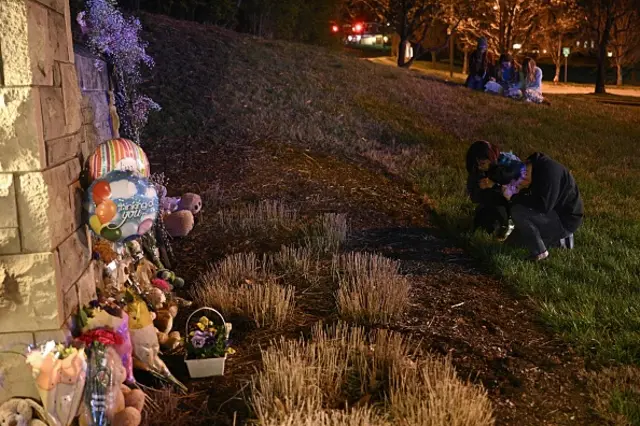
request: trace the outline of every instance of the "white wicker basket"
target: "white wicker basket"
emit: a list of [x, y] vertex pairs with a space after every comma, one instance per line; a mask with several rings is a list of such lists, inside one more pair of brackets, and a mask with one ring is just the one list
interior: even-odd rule
[[[224, 375], [224, 371], [226, 358], [226, 352], [224, 357], [215, 358], [193, 359], [187, 359], [188, 354], [185, 354], [185, 361], [191, 378], [203, 378], [207, 377], [220, 376]], [[213, 308], [203, 307], [194, 311], [187, 319], [185, 334], [187, 339], [189, 335], [189, 324], [192, 318], [195, 314], [204, 310], [208, 310], [214, 312], [222, 321], [223, 330], [227, 333], [226, 337], [228, 340], [228, 332], [227, 324], [222, 314]]]

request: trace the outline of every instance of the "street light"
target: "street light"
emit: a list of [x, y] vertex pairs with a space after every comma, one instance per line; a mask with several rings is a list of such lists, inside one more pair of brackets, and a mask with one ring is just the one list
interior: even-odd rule
[[513, 49], [518, 50], [520, 50], [522, 48], [522, 44], [518, 43], [514, 44], [513, 45]]

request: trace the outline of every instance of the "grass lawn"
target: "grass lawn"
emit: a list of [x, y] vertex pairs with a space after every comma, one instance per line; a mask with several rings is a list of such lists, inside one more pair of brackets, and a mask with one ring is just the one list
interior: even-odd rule
[[[176, 68], [174, 75], [184, 75], [183, 81], [154, 81], [154, 93], [162, 105], [173, 104], [167, 111], [184, 111], [180, 117], [162, 112], [153, 117], [147, 140], [151, 143], [173, 138], [185, 140], [207, 133], [212, 145], [229, 144], [240, 146], [259, 140], [296, 145], [314, 152], [328, 153], [397, 177], [425, 196], [438, 223], [466, 245], [485, 265], [485, 269], [505, 278], [511, 287], [535, 301], [546, 324], [577, 348], [595, 366], [637, 365], [640, 361], [640, 209], [640, 111], [637, 106], [603, 104], [589, 97], [548, 96], [552, 105], [530, 105], [466, 90], [455, 83], [444, 83], [414, 71], [396, 69], [312, 47], [243, 38], [214, 29], [202, 30], [201, 40], [186, 36], [182, 43], [194, 43], [205, 60], [185, 63], [163, 63]], [[465, 194], [464, 154], [470, 142], [483, 138], [523, 157], [540, 150], [568, 166], [576, 177], [585, 202], [586, 222], [577, 234], [575, 251], [553, 251], [549, 261], [538, 265], [522, 261], [522, 253], [468, 232], [473, 207]], [[605, 409], [633, 424], [640, 424], [640, 394], [636, 387], [623, 386], [613, 379], [609, 382], [618, 390], [609, 394]], [[176, 31], [158, 17], [155, 31]], [[163, 57], [179, 56], [177, 49], [164, 44]], [[205, 97], [207, 102], [192, 102]]]

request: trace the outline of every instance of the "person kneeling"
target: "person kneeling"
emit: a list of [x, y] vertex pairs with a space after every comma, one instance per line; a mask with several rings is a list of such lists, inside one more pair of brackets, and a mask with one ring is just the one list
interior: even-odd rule
[[579, 189], [573, 176], [566, 167], [542, 153], [533, 153], [525, 162], [527, 169], [526, 177], [519, 185], [518, 192], [512, 196], [508, 185], [516, 176], [509, 175], [518, 171], [516, 167], [512, 173], [498, 165], [492, 167], [488, 174], [499, 184], [504, 185], [502, 191], [505, 198], [511, 201], [511, 216], [523, 245], [529, 250], [532, 260], [543, 260], [549, 256], [548, 248], [552, 245], [559, 245], [566, 248], [573, 248], [574, 243], [573, 235], [583, 223], [584, 208]]

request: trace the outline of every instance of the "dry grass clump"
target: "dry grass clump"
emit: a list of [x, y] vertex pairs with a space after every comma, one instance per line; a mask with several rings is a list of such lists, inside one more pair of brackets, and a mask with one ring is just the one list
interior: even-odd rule
[[169, 388], [161, 388], [157, 389], [147, 388], [144, 392], [151, 402], [146, 404], [142, 414], [143, 414], [142, 426], [165, 426], [167, 423], [167, 419], [171, 419], [171, 425], [180, 426], [188, 426], [193, 425], [196, 420], [193, 414], [180, 409], [181, 400], [189, 398], [175, 393]]
[[390, 417], [395, 420], [394, 424], [402, 426], [454, 426], [493, 425], [494, 421], [492, 407], [485, 390], [468, 382], [464, 382], [459, 379], [449, 359], [444, 360], [431, 356], [418, 362], [414, 369], [394, 368], [391, 375], [391, 385], [389, 389], [389, 405]]
[[212, 307], [221, 310], [225, 316], [241, 315], [252, 319], [258, 328], [268, 326], [279, 327], [283, 326], [293, 313], [295, 306], [295, 291], [293, 287], [279, 285], [271, 275], [266, 257], [260, 262], [254, 253], [239, 253], [226, 258], [211, 267], [201, 278], [196, 286], [191, 292], [192, 299], [199, 305]]
[[295, 278], [299, 277], [309, 282], [318, 278], [319, 266], [317, 254], [308, 247], [282, 246], [280, 251], [269, 257], [270, 265], [268, 269], [278, 270], [287, 275], [293, 276]]
[[341, 214], [330, 213], [324, 215], [305, 229], [305, 245], [315, 252], [323, 254], [328, 253], [337, 253], [346, 239], [348, 231], [347, 219], [345, 214]]
[[397, 319], [402, 313], [408, 304], [410, 287], [408, 280], [399, 271], [399, 262], [377, 255], [356, 252], [333, 257], [333, 268], [339, 284], [339, 288], [336, 294], [336, 299], [339, 312], [342, 318], [361, 324], [387, 324]]
[[371, 408], [366, 407], [364, 408], [358, 408], [346, 411], [334, 410], [326, 410], [318, 411], [302, 410], [293, 412], [282, 419], [272, 418], [262, 425], [266, 426], [391, 426], [391, 423], [379, 418]]
[[[448, 425], [488, 426], [493, 424], [489, 400], [481, 389], [459, 381], [449, 361], [430, 357], [417, 364], [411, 361], [409, 342], [400, 334], [384, 330], [368, 333], [359, 327], [350, 327], [344, 323], [325, 328], [320, 325], [314, 327], [310, 341], [282, 339], [263, 351], [263, 369], [253, 377], [251, 402], [261, 425], [348, 425], [357, 424], [386, 425], [390, 424], [443, 426]], [[358, 406], [357, 410], [338, 413], [332, 411], [354, 404]], [[381, 408], [380, 413], [366, 409], [368, 402]], [[357, 423], [357, 419], [366, 419], [365, 423]]]
[[247, 233], [277, 229], [292, 229], [298, 226], [298, 211], [279, 201], [264, 200], [256, 204], [246, 204], [218, 212], [217, 222], [219, 227], [227, 231]]

